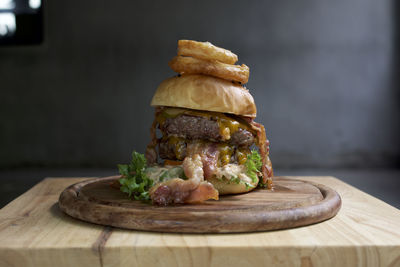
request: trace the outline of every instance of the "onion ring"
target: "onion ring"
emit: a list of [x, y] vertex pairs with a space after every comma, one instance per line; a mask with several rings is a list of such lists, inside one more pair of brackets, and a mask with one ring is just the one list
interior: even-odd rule
[[245, 64], [239, 65], [233, 65], [222, 63], [216, 60], [212, 61], [208, 61], [196, 58], [191, 57], [175, 56], [168, 64], [174, 71], [183, 74], [203, 74], [221, 78], [226, 80], [239, 82], [243, 84], [247, 83], [249, 78], [249, 68]]
[[228, 64], [235, 64], [238, 59], [237, 55], [228, 50], [215, 46], [208, 42], [199, 42], [191, 40], [178, 40], [178, 47], [177, 52], [178, 56], [189, 56], [205, 60], [216, 60]]

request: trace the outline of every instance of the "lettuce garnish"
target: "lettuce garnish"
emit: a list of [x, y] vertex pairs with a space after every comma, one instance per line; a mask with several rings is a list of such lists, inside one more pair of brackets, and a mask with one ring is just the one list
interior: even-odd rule
[[177, 177], [181, 179], [186, 180], [188, 179], [185, 174], [183, 169], [181, 166], [177, 166], [166, 170], [163, 172], [159, 179], [161, 183], [162, 181], [168, 180], [172, 178], [176, 178]]
[[[118, 164], [119, 173], [121, 174], [121, 178], [119, 180], [121, 191], [128, 194], [130, 197], [133, 196], [135, 200], [150, 201], [149, 190], [155, 182], [146, 174], [151, 170], [152, 167], [147, 168], [147, 162], [143, 154], [133, 151], [132, 154], [132, 161], [128, 164]], [[247, 169], [246, 173], [251, 178], [254, 184], [258, 181], [258, 176], [261, 172], [262, 162], [260, 154], [256, 150], [252, 150], [248, 156], [245, 165]], [[183, 179], [187, 179], [181, 166], [169, 169], [163, 172], [160, 177], [160, 182], [166, 180], [170, 179], [173, 177], [178, 177]], [[235, 176], [231, 178], [229, 182], [240, 183], [240, 179]], [[253, 186], [247, 183], [246, 183], [246, 189]]]
[[147, 201], [150, 200], [149, 190], [153, 185], [153, 180], [150, 179], [146, 173], [147, 162], [143, 154], [133, 151], [132, 154], [132, 161], [128, 164], [118, 164], [118, 168], [122, 178], [118, 179], [121, 186], [120, 189], [122, 192], [126, 193], [131, 197], [133, 194], [134, 199]]
[[247, 161], [246, 159], [245, 165], [247, 169], [247, 175], [252, 179], [253, 183], [256, 183], [258, 180], [258, 174], [261, 172], [262, 162], [260, 154], [256, 150], [252, 150], [250, 154], [247, 157]]

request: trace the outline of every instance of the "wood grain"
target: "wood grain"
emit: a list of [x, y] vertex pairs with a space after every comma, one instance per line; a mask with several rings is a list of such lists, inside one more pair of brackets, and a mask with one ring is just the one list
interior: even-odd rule
[[342, 198], [342, 206], [339, 213], [332, 219], [313, 225], [291, 229], [265, 232], [240, 234], [172, 234], [126, 230], [96, 225], [74, 219], [59, 210], [57, 202], [60, 194], [67, 186], [88, 179], [80, 178], [46, 179], [0, 210], [0, 266], [161, 266], [297, 266], [390, 266], [395, 267], [400, 266], [400, 210], [393, 207], [333, 177], [296, 177], [301, 179], [325, 185], [337, 191]]
[[258, 189], [248, 193], [220, 197], [219, 201], [208, 201], [203, 204], [191, 205], [179, 205], [163, 207], [155, 206], [138, 201], [132, 201], [126, 195], [110, 186], [119, 178], [115, 176], [81, 182], [73, 185], [64, 190], [60, 197], [59, 204], [62, 210], [73, 217], [93, 223], [130, 229], [178, 233], [218, 233], [262, 231], [291, 228], [319, 222], [333, 217], [339, 211], [341, 200], [337, 193], [328, 187], [292, 179], [276, 177], [274, 181], [275, 187], [274, 191]]

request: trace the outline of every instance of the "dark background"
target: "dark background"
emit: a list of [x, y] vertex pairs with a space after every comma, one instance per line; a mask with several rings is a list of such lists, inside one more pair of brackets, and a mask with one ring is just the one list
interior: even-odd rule
[[[39, 46], [0, 46], [0, 167], [5, 195], [15, 196], [14, 191], [27, 188], [39, 179], [52, 175], [103, 175], [116, 172], [115, 164], [127, 162], [133, 149], [143, 152], [149, 139], [149, 129], [153, 116], [153, 109], [148, 105], [159, 82], [175, 74], [166, 64], [176, 53], [177, 39], [190, 39], [206, 41], [230, 50], [238, 55], [240, 64], [244, 63], [250, 67], [250, 79], [247, 87], [255, 98], [258, 110], [257, 121], [265, 124], [271, 144], [271, 158], [277, 173], [298, 175], [313, 174], [335, 175], [354, 184], [364, 190], [373, 190], [390, 180], [381, 191], [369, 191], [380, 197], [400, 185], [400, 141], [399, 42], [399, 4], [394, 0], [336, 0], [270, 1], [44, 1], [44, 42]], [[400, 206], [400, 200], [396, 193], [389, 201]], [[17, 187], [14, 181], [22, 181]]]

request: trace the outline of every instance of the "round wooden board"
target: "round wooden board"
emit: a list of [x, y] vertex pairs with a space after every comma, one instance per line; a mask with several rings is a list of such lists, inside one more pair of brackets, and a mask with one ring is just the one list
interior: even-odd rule
[[73, 217], [86, 221], [98, 224], [129, 229], [164, 232], [183, 233], [219, 233], [252, 232], [291, 228], [320, 222], [335, 216], [341, 206], [341, 200], [339, 195], [329, 187], [304, 181], [279, 177], [274, 177], [274, 191], [262, 189], [257, 189], [248, 193], [236, 195], [220, 196], [219, 201], [209, 200], [202, 204], [188, 205], [178, 205], [163, 207], [156, 206], [138, 201], [132, 201], [127, 195], [110, 186], [119, 176], [108, 177], [88, 180], [70, 186], [61, 193], [59, 203], [61, 210]]

